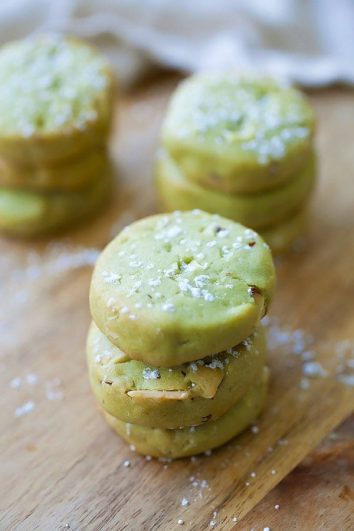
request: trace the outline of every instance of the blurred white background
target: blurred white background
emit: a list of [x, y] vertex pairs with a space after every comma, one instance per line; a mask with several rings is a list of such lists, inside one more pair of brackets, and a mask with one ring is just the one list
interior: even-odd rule
[[36, 32], [51, 30], [77, 35], [98, 44], [108, 55], [125, 83], [131, 83], [154, 62], [189, 72], [207, 68], [235, 68], [241, 71], [249, 70], [264, 71], [306, 86], [320, 86], [335, 82], [354, 83], [354, 0], [0, 0], [0, 44]]

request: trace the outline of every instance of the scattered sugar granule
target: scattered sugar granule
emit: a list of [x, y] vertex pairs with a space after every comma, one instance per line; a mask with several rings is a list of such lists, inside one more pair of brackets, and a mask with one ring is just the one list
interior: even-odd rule
[[171, 313], [175, 312], [175, 306], [171, 303], [166, 303], [162, 305], [163, 312], [164, 311]]
[[278, 505], [277, 503], [274, 507], [275, 510], [278, 510], [280, 507], [279, 503]]
[[181, 506], [183, 506], [184, 507], [189, 505], [189, 500], [187, 498], [183, 497], [181, 501]]
[[310, 382], [308, 378], [304, 377], [300, 380], [299, 384], [299, 388], [302, 390], [308, 390], [310, 387]]
[[192, 372], [196, 372], [198, 368], [196, 363], [195, 362], [191, 362], [189, 366], [192, 371]]
[[145, 368], [143, 371], [143, 378], [147, 380], [153, 380], [158, 379], [161, 377], [160, 373], [158, 369]]
[[211, 369], [215, 369], [218, 368], [222, 370], [224, 369], [224, 365], [223, 365], [222, 361], [216, 358], [214, 358], [210, 363], [206, 363], [205, 366]]
[[276, 475], [277, 471], [274, 469], [272, 469], [271, 472], [272, 475]]
[[26, 381], [29, 385], [33, 385], [37, 384], [38, 380], [38, 376], [34, 373], [28, 373], [26, 376]]
[[160, 463], [168, 463], [172, 462], [172, 458], [164, 457], [159, 457], [158, 460]]
[[117, 282], [121, 280], [121, 275], [117, 274], [118, 273], [104, 271], [102, 274], [103, 278], [105, 283], [112, 284]]
[[126, 460], [123, 462], [123, 466], [126, 468], [128, 468], [132, 465], [131, 464], [130, 460]]
[[31, 412], [35, 409], [35, 404], [33, 401], [29, 401], [16, 408], [15, 412], [15, 416], [18, 417], [23, 416]]
[[54, 379], [48, 381], [46, 384], [46, 396], [48, 400], [61, 400], [64, 396], [62, 391], [59, 388], [61, 381], [59, 378], [52, 378]]
[[264, 526], [263, 531], [270, 531], [270, 528], [269, 527], [265, 527]]
[[217, 233], [216, 234], [218, 238], [224, 238], [228, 236], [229, 236], [229, 231], [230, 230], [221, 228], [215, 232]]
[[17, 377], [16, 377], [11, 380], [9, 385], [10, 385], [11, 388], [16, 389], [20, 387], [22, 382], [21, 378]]
[[177, 522], [178, 525], [184, 525], [184, 520], [182, 519], [178, 519]]
[[279, 439], [277, 443], [278, 445], [283, 446], [287, 446], [289, 443], [287, 439]]
[[232, 521], [236, 523], [238, 520], [238, 518], [237, 517], [233, 517], [232, 520]]
[[217, 521], [213, 519], [211, 521], [210, 519], [209, 526], [212, 528], [216, 527], [217, 523]]
[[303, 364], [303, 374], [309, 377], [324, 377], [327, 375], [327, 371], [323, 368], [321, 364], [317, 362], [310, 361]]
[[146, 461], [151, 461], [152, 460], [152, 456], [148, 455], [146, 455], [145, 458]]
[[311, 350], [307, 350], [303, 352], [301, 356], [304, 361], [310, 361], [314, 359], [315, 355], [313, 351]]
[[338, 380], [346, 385], [353, 387], [354, 387], [354, 375], [352, 374], [342, 374], [337, 377]]
[[137, 451], [136, 450], [136, 446], [132, 444], [130, 446], [130, 450], [133, 452]]
[[251, 432], [254, 434], [258, 434], [259, 432], [259, 427], [255, 425], [251, 427]]
[[250, 475], [253, 479], [254, 478], [256, 477], [256, 472], [251, 472]]

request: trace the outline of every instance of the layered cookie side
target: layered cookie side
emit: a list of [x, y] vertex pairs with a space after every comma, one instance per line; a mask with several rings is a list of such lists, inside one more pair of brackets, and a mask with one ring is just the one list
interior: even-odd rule
[[107, 197], [112, 183], [111, 172], [110, 168], [106, 168], [105, 172], [96, 177], [94, 181], [79, 191], [67, 193], [59, 192], [45, 193], [33, 191], [0, 187], [0, 229], [3, 233], [15, 236], [28, 237], [36, 237], [59, 230], [95, 212], [103, 203]]
[[189, 210], [197, 208], [229, 218], [257, 230], [261, 230], [268, 226], [273, 225], [284, 220], [290, 216], [308, 201], [315, 183], [316, 163], [314, 153], [308, 161], [305, 167], [290, 180], [281, 186], [252, 195], [228, 194], [207, 188], [187, 179], [181, 170], [166, 152], [160, 152], [158, 157], [156, 171], [156, 183], [163, 209], [169, 211], [178, 210]]
[[123, 422], [105, 413], [106, 420], [116, 432], [140, 453], [157, 457], [176, 458], [185, 457], [201, 453], [224, 444], [247, 428], [261, 412], [265, 404], [267, 393], [268, 372], [265, 368], [261, 380], [249, 389], [242, 399], [238, 402], [221, 417], [215, 421], [198, 426], [172, 430], [157, 428], [151, 428]]
[[132, 360], [110, 342], [92, 322], [87, 341], [87, 358], [92, 389], [102, 409], [112, 416], [123, 421], [149, 427], [157, 427], [167, 429], [176, 429], [182, 427], [195, 426], [216, 420], [227, 412], [235, 403], [239, 401], [251, 386], [261, 380], [265, 363], [266, 345], [265, 332], [262, 327], [257, 328], [253, 335], [232, 349], [194, 362], [168, 368], [149, 366], [139, 361]]

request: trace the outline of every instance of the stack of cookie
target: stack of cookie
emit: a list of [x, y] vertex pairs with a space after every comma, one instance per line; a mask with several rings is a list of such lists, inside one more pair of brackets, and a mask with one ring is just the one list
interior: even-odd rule
[[275, 276], [272, 258], [268, 246], [255, 232], [227, 219], [196, 210], [191, 212], [152, 216], [128, 226], [103, 251], [95, 267], [90, 290], [90, 303], [93, 320], [88, 336], [87, 349], [88, 363], [92, 388], [109, 424], [142, 454], [165, 457], [181, 457], [196, 454], [221, 445], [249, 426], [263, 408], [267, 392], [266, 341], [260, 320], [266, 312], [274, 289]]
[[313, 141], [314, 127], [314, 115], [311, 107], [300, 92], [269, 79], [240, 77], [230, 74], [220, 73], [195, 75], [181, 83], [171, 100], [162, 129], [162, 147], [158, 155], [156, 181], [163, 207], [168, 210], [200, 208], [210, 212], [214, 212], [239, 222], [261, 233], [276, 253], [288, 248], [301, 234], [305, 225], [307, 205], [315, 180], [315, 157]]
[[47, 35], [10, 44], [0, 49], [0, 230], [10, 234], [32, 236], [58, 229], [92, 212], [102, 203], [109, 186], [109, 165], [106, 146], [112, 120], [113, 77], [107, 61], [93, 49], [81, 41], [54, 35]]

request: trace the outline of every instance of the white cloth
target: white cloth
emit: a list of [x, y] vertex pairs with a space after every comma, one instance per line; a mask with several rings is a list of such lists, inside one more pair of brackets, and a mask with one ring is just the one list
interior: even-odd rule
[[0, 0], [0, 44], [35, 32], [52, 30], [76, 35], [88, 39], [101, 47], [110, 58], [123, 81], [130, 82], [154, 62], [189, 72], [202, 69], [231, 68], [243, 71], [264, 71], [307, 86], [320, 86], [339, 81], [354, 85], [354, 0]]

